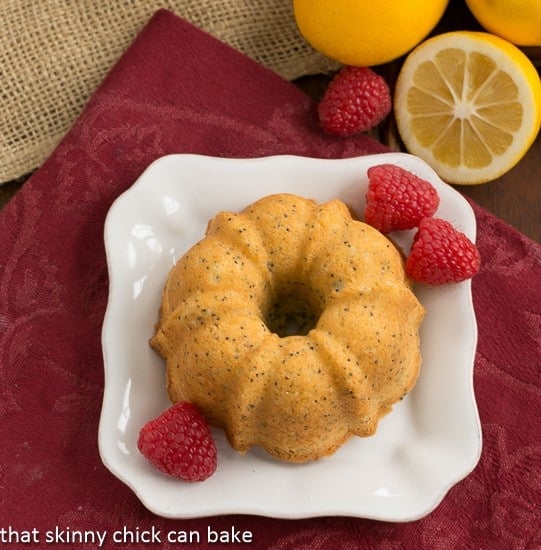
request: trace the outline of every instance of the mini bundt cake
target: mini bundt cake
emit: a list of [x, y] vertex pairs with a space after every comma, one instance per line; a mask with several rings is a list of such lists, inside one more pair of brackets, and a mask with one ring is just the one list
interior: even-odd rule
[[368, 436], [374, 433], [381, 417], [414, 386], [420, 367], [419, 327], [425, 311], [412, 292], [399, 251], [385, 236], [366, 224], [353, 219], [346, 205], [337, 199], [321, 205], [293, 194], [278, 194], [265, 197], [246, 208], [242, 213], [222, 212], [210, 221], [205, 236], [176, 263], [169, 275], [163, 292], [159, 323], [150, 345], [166, 359], [167, 391], [172, 402], [189, 401], [197, 405], [211, 424], [223, 428], [231, 445], [241, 453], [258, 444], [278, 458], [293, 462], [304, 462], [329, 455], [353, 435]]

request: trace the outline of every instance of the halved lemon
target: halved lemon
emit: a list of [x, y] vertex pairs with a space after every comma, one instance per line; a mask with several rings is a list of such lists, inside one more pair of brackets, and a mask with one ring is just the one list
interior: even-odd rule
[[407, 151], [424, 159], [446, 182], [458, 184], [477, 184], [494, 180], [515, 166], [528, 150], [540, 129], [541, 121], [541, 80], [534, 66], [523, 52], [509, 42], [488, 33], [459, 31], [438, 35], [424, 42], [408, 55], [397, 78], [394, 101], [394, 110], [398, 131]]

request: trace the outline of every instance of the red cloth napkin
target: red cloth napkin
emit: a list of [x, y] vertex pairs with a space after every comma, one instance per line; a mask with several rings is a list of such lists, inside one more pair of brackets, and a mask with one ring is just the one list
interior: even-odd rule
[[292, 85], [165, 10], [157, 12], [92, 97], [83, 114], [53, 154], [0, 214], [0, 438], [0, 545], [39, 540], [39, 547], [90, 547], [83, 544], [70, 544], [69, 531], [107, 531], [104, 548], [120, 548], [112, 539], [113, 530], [125, 528], [134, 533], [213, 529], [251, 531], [254, 548], [540, 548], [540, 392], [539, 381], [540, 247], [474, 204], [483, 269], [472, 284], [479, 327], [479, 342], [475, 368], [475, 384], [484, 435], [483, 455], [475, 471], [449, 491], [440, 506], [423, 520], [401, 524], [337, 517], [289, 521], [253, 516], [229, 516], [188, 520], [170, 520], [154, 516], [142, 506], [134, 494], [102, 465], [98, 454], [97, 433], [103, 387], [100, 333], [106, 303], [108, 282], [102, 233], [105, 216], [113, 200], [130, 186], [152, 160], [171, 152], [188, 152], [231, 157], [259, 156], [284, 153], [337, 158], [385, 151], [383, 146], [363, 136], [345, 141], [327, 137], [317, 128], [312, 102]]

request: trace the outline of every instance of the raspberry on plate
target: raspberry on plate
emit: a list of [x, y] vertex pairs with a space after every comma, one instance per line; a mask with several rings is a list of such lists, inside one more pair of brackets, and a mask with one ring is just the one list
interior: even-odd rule
[[389, 87], [382, 77], [369, 68], [346, 66], [337, 73], [327, 88], [321, 101], [318, 106], [318, 112], [321, 125], [328, 133], [344, 137], [366, 131], [380, 123], [389, 113], [391, 109], [391, 99]]
[[411, 229], [417, 226], [422, 218], [432, 216], [437, 210], [439, 203], [439, 197], [433, 186], [427, 181], [396, 165], [390, 164], [383, 164], [370, 167], [367, 172], [369, 183], [366, 198], [367, 202], [364, 214], [364, 221], [383, 233], [387, 233], [397, 230]]
[[165, 474], [191, 482], [203, 481], [215, 472], [217, 465], [217, 450], [208, 425], [197, 407], [187, 402], [179, 402], [169, 408], [156, 418], [148, 422], [141, 428], [137, 444], [140, 452], [159, 470]]
[[436, 218], [425, 218], [420, 222], [418, 230], [414, 237], [412, 246], [405, 265], [406, 273], [414, 280], [430, 285], [436, 285], [457, 282], [470, 278], [478, 272], [480, 267], [480, 256], [477, 248], [467, 236], [453, 227], [449, 222]]

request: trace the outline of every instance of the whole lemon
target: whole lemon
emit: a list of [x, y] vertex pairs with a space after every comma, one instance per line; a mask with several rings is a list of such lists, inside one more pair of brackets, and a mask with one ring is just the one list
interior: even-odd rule
[[345, 65], [364, 66], [372, 66], [391, 61], [405, 54], [424, 39], [437, 24], [445, 10], [449, 0], [403, 0], [399, 2], [395, 0], [293, 0], [294, 13], [299, 30], [308, 43], [321, 53]]
[[466, 0], [467, 5], [479, 23], [487, 30], [517, 45], [526, 46], [541, 46], [541, 0]]

